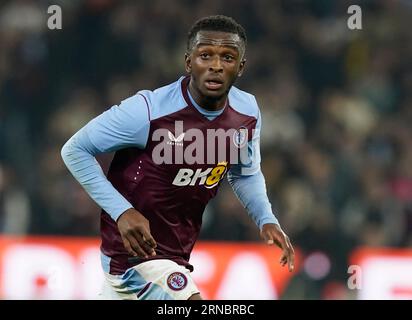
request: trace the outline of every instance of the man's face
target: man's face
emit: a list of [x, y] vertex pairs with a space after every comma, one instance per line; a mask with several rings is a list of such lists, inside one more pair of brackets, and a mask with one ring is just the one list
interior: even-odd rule
[[185, 61], [186, 70], [191, 76], [195, 89], [202, 95], [206, 97], [218, 99], [226, 94], [235, 81], [243, 72], [245, 62], [244, 55], [244, 44], [237, 34], [215, 31], [199, 31], [196, 36], [194, 43], [190, 52], [186, 54]]

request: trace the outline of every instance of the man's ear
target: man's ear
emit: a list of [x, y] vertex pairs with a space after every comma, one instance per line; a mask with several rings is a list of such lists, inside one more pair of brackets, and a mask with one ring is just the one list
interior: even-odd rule
[[191, 72], [192, 67], [191, 64], [191, 55], [189, 53], [185, 53], [185, 68], [186, 72], [190, 74]]
[[246, 61], [246, 59], [243, 59], [240, 63], [238, 74], [238, 77], [241, 77], [243, 73], [245, 67]]

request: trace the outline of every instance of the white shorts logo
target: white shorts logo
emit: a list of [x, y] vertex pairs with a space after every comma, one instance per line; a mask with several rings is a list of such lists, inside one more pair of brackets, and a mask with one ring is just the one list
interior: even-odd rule
[[183, 273], [179, 272], [175, 272], [171, 274], [170, 274], [167, 279], [167, 284], [170, 289], [177, 291], [177, 290], [181, 290], [185, 288], [187, 284], [187, 279], [185, 275]]

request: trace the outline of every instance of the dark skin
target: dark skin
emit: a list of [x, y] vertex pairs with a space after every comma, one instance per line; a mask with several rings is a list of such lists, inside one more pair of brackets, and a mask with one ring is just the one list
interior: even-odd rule
[[[189, 90], [193, 98], [199, 105], [208, 110], [213, 111], [221, 109], [225, 106], [228, 93], [235, 80], [242, 75], [246, 61], [242, 56], [242, 43], [238, 35], [229, 33], [213, 31], [199, 31], [195, 40], [194, 45], [191, 49], [185, 56], [185, 68], [187, 73], [191, 75], [189, 86]], [[217, 82], [220, 86], [208, 86], [209, 79], [212, 83]]]
[[[242, 75], [246, 61], [244, 57], [244, 45], [237, 34], [213, 31], [199, 31], [191, 49], [185, 54], [185, 70], [191, 76], [188, 88], [194, 100], [205, 109], [212, 111], [219, 110], [225, 107], [229, 90], [237, 78]], [[137, 210], [130, 208], [121, 215], [117, 222], [118, 228], [123, 240], [124, 246], [132, 257], [148, 258], [155, 255], [156, 242], [151, 234], [149, 221]], [[264, 224], [260, 234], [268, 245], [276, 245], [283, 250], [279, 261], [282, 266], [288, 265], [290, 273], [294, 268], [294, 250], [288, 237], [278, 224]], [[201, 300], [201, 295], [195, 294], [188, 299], [193, 300]]]

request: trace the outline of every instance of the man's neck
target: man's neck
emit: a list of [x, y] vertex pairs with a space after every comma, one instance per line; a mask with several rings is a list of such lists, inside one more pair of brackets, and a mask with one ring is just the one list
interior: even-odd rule
[[222, 109], [225, 107], [227, 99], [227, 94], [215, 99], [216, 98], [211, 98], [203, 96], [195, 87], [192, 80], [190, 80], [188, 87], [188, 89], [192, 97], [197, 104], [204, 109], [211, 111], [217, 111]]

